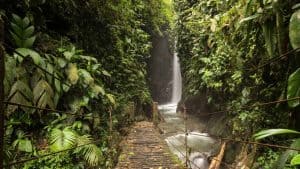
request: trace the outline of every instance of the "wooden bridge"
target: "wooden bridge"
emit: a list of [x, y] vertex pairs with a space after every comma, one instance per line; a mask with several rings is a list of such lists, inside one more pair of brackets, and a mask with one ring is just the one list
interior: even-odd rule
[[155, 127], [152, 122], [141, 121], [135, 124], [131, 129], [128, 135], [121, 144], [121, 147], [124, 149], [119, 157], [119, 161], [117, 165], [116, 169], [180, 169], [184, 168], [180, 163], [170, 152], [166, 143], [158, 131]]

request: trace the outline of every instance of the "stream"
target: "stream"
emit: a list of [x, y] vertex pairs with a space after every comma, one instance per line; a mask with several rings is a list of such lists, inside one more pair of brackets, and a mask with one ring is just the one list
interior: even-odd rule
[[[162, 105], [158, 107], [160, 115], [162, 116], [163, 120], [158, 126], [162, 132], [165, 139], [172, 153], [176, 155], [184, 164], [186, 160], [186, 149], [188, 152], [188, 164], [189, 168], [194, 169], [208, 169], [209, 165], [208, 157], [215, 155], [220, 146], [219, 142], [211, 137], [210, 137], [208, 133], [202, 133], [205, 127], [205, 122], [198, 117], [191, 115], [187, 115], [186, 122], [184, 119], [184, 114], [181, 112], [176, 112], [177, 104], [181, 98], [182, 83], [181, 79], [179, 62], [176, 54], [174, 54], [173, 62], [173, 77], [172, 90], [173, 88], [172, 97], [170, 103]], [[187, 135], [186, 137], [185, 130], [187, 130]], [[187, 147], [185, 142], [187, 141]]]

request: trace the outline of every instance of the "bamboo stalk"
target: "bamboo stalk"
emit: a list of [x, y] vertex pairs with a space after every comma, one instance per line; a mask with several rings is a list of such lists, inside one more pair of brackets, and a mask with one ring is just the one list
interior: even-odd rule
[[217, 157], [214, 157], [209, 167], [209, 169], [219, 169], [223, 158], [224, 156], [226, 146], [226, 142], [223, 142], [221, 148], [221, 149]]

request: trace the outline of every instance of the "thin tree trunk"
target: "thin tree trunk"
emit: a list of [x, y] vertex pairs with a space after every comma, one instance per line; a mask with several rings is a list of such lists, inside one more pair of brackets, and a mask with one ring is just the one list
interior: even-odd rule
[[0, 158], [1, 160], [0, 165], [0, 169], [4, 168], [3, 167], [4, 159], [4, 107], [3, 103], [4, 99], [4, 77], [5, 73], [4, 52], [3, 44], [4, 36], [4, 24], [2, 19], [0, 15], [0, 141], [1, 139], [0, 146]]
[[277, 33], [278, 47], [279, 55], [281, 55], [286, 52], [286, 43], [285, 45], [286, 39], [286, 34], [284, 26], [283, 14], [282, 13], [283, 1], [281, 0], [276, 0], [278, 1], [274, 1], [273, 4], [274, 10], [276, 14], [276, 25]]

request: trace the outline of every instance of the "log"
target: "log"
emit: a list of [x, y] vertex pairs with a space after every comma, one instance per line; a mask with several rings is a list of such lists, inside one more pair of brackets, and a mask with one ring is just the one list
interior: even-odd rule
[[209, 167], [209, 169], [219, 169], [223, 158], [224, 156], [226, 146], [226, 142], [223, 142], [221, 148], [221, 149], [219, 153], [216, 157], [214, 157]]

